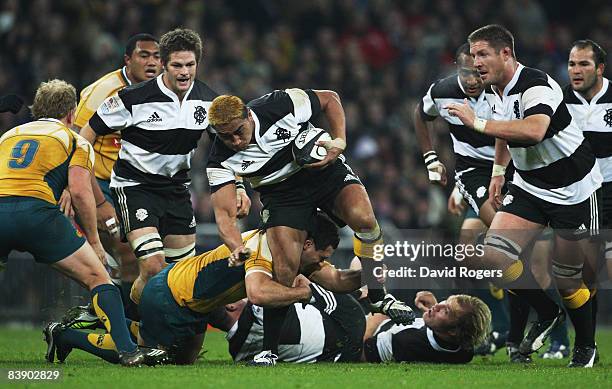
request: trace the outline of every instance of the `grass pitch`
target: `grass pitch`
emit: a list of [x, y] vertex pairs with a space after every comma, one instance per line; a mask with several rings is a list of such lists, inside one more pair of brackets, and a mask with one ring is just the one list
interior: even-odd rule
[[167, 366], [151, 368], [144, 367], [130, 369], [112, 365], [78, 350], [74, 350], [65, 363], [52, 365], [44, 362], [45, 344], [40, 330], [32, 330], [0, 328], [0, 368], [21, 369], [38, 369], [59, 368], [63, 376], [59, 382], [25, 383], [8, 382], [5, 377], [0, 377], [0, 387], [13, 388], [24, 387], [99, 388], [179, 388], [183, 389], [208, 387], [223, 388], [360, 388], [431, 387], [439, 388], [476, 387], [521, 387], [525, 389], [546, 388], [612, 388], [612, 329], [603, 329], [598, 332], [597, 340], [601, 354], [600, 362], [594, 369], [569, 369], [565, 367], [567, 360], [545, 361], [536, 357], [532, 365], [509, 365], [503, 349], [490, 359], [478, 357], [468, 365], [398, 364], [328, 364], [298, 365], [282, 364], [272, 368], [253, 368], [233, 364], [229, 356], [223, 332], [209, 332], [206, 337], [204, 353], [199, 361], [193, 366]]

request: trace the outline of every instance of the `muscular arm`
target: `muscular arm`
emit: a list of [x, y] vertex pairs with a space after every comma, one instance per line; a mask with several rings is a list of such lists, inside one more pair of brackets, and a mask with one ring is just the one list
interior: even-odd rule
[[339, 95], [335, 92], [330, 90], [314, 90], [315, 93], [319, 99], [321, 105], [321, 109], [324, 113], [330, 124], [330, 133], [334, 139], [337, 138], [341, 138], [346, 142], [346, 124], [345, 113], [341, 103]]
[[216, 222], [220, 236], [223, 242], [232, 252], [243, 245], [240, 231], [237, 225], [236, 189], [235, 184], [231, 183], [223, 186], [216, 191], [211, 195], [211, 199], [214, 211]]
[[337, 269], [332, 266], [325, 266], [311, 273], [308, 278], [312, 281], [318, 284], [324, 288], [337, 293], [349, 293], [360, 288], [361, 284], [361, 270], [341, 270]]
[[432, 143], [429, 130], [427, 124], [423, 119], [421, 115], [421, 105], [419, 104], [415, 109], [413, 122], [414, 120], [415, 131], [417, 138], [418, 143], [421, 150], [422, 154], [424, 154], [429, 151], [432, 151], [433, 149]]
[[80, 220], [82, 228], [86, 236], [87, 240], [91, 243], [99, 242], [99, 238], [96, 221], [96, 207], [94, 198], [91, 187], [91, 173], [86, 169], [79, 166], [73, 166], [69, 168], [68, 184], [72, 199], [72, 203]]
[[541, 142], [544, 137], [550, 122], [550, 116], [543, 114], [536, 114], [525, 118], [521, 120], [499, 121], [488, 120], [485, 129], [485, 134], [508, 141], [524, 142], [534, 144]]
[[277, 307], [286, 306], [300, 301], [305, 302], [309, 301], [312, 294], [309, 286], [303, 285], [292, 287], [287, 287], [276, 282], [265, 272], [255, 271], [248, 274], [245, 279], [245, 286], [248, 299], [255, 305], [270, 307]]

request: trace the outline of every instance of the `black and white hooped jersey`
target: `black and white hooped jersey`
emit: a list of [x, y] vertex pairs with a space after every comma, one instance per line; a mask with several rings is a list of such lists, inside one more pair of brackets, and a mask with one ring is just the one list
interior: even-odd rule
[[565, 102], [570, 113], [577, 122], [585, 137], [589, 142], [598, 162], [603, 178], [604, 182], [612, 182], [612, 88], [608, 79], [604, 78], [601, 90], [588, 103], [579, 93], [574, 91], [569, 84], [564, 90], [564, 94]]
[[318, 115], [321, 109], [318, 97], [312, 90], [288, 89], [278, 90], [251, 101], [247, 105], [251, 112], [255, 123], [254, 134], [254, 142], [250, 143], [245, 151], [235, 151], [225, 146], [220, 139], [216, 139], [212, 146], [207, 167], [207, 174], [212, 193], [223, 185], [234, 182], [236, 175], [241, 176], [248, 180], [253, 188], [280, 182], [299, 171], [301, 167], [295, 163], [292, 152], [292, 142], [300, 132], [308, 128], [310, 119]]
[[490, 88], [485, 91], [491, 107], [493, 120], [519, 120], [535, 114], [544, 114], [550, 117], [551, 121], [544, 137], [539, 143], [533, 144], [509, 141], [508, 146], [515, 169], [513, 183], [533, 195], [551, 203], [563, 205], [577, 204], [589, 198], [594, 191], [601, 186], [602, 179], [597, 162], [589, 143], [584, 137], [577, 121], [573, 119], [563, 101], [563, 92], [559, 85], [546, 73], [536, 69], [525, 67], [519, 64], [514, 76], [505, 88], [501, 97]]
[[[286, 362], [303, 363], [316, 362], [318, 357], [322, 355], [325, 345], [325, 330], [321, 313], [315, 306], [298, 303], [290, 306], [279, 338], [279, 359]], [[263, 308], [259, 306], [248, 303], [239, 319], [227, 333], [226, 338], [229, 344], [229, 352], [235, 362], [248, 360], [261, 351], [263, 346]]]
[[89, 121], [90, 126], [100, 136], [120, 130], [122, 135], [121, 146], [118, 159], [114, 166], [111, 178], [111, 187], [121, 187], [141, 184], [162, 185], [187, 185], [189, 181], [190, 160], [202, 134], [209, 126], [207, 111], [217, 94], [201, 81], [195, 80], [181, 103], [177, 95], [165, 86], [161, 75], [154, 79], [125, 88], [117, 94], [106, 99]]
[[411, 325], [403, 325], [395, 324], [389, 319], [381, 323], [375, 332], [373, 337], [366, 340], [365, 349], [366, 360], [370, 362], [386, 362], [390, 361], [403, 362], [458, 363], [469, 363], [473, 357], [473, 350], [467, 350], [455, 345], [446, 344], [438, 338], [430, 328], [426, 326], [422, 318], [417, 318]]
[[437, 81], [431, 85], [427, 93], [423, 98], [421, 104], [421, 115], [424, 120], [431, 121], [441, 116], [448, 124], [456, 158], [457, 171], [470, 167], [479, 166], [489, 167], [493, 164], [495, 153], [495, 138], [475, 131], [467, 127], [455, 116], [450, 116], [445, 106], [452, 103], [463, 104], [465, 98], [478, 117], [489, 119], [492, 112], [483, 92], [478, 98], [472, 98], [467, 96], [460, 82], [458, 74]]

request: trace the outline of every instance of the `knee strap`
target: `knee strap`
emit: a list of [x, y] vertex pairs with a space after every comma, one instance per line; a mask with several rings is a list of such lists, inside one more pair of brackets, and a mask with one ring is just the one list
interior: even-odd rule
[[149, 233], [135, 239], [131, 242], [131, 246], [137, 259], [141, 261], [155, 255], [159, 254], [164, 255], [164, 250], [163, 243], [160, 234], [156, 232], [154, 233]]

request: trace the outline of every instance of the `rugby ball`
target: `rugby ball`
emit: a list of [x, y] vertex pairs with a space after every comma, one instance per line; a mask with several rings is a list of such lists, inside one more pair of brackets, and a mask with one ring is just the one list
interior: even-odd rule
[[323, 129], [314, 127], [309, 127], [309, 128], [299, 133], [294, 140], [292, 147], [293, 157], [297, 164], [301, 166], [308, 164], [315, 163], [324, 159], [327, 154], [327, 150], [322, 146], [315, 145], [317, 141], [327, 141], [332, 140], [331, 135]]

